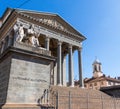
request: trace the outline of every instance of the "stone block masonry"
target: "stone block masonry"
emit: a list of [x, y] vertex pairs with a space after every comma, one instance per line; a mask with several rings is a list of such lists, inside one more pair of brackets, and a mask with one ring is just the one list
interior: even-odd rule
[[10, 66], [11, 60], [11, 56], [7, 56], [9, 57], [5, 57], [4, 59], [0, 59], [0, 106], [4, 104], [6, 102], [7, 92], [9, 80], [10, 68], [11, 64]]
[[8, 92], [7, 102], [18, 103], [37, 103], [37, 101], [42, 94], [44, 90], [49, 88], [50, 82], [50, 62], [48, 62], [44, 60], [41, 59], [41, 60], [33, 58], [33, 57], [22, 56], [14, 55], [12, 59], [11, 65], [10, 78]]

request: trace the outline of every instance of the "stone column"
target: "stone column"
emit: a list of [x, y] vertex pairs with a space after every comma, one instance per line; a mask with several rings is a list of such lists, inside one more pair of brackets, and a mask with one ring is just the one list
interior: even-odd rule
[[2, 46], [2, 42], [0, 42], [0, 53], [1, 55]]
[[13, 45], [13, 36], [11, 35], [9, 35], [8, 43], [8, 47], [12, 45]]
[[50, 38], [48, 37], [46, 37], [45, 42], [45, 47], [48, 51], [49, 49], [49, 44]]
[[2, 41], [1, 49], [1, 53], [3, 53], [5, 46], [5, 40]]
[[73, 58], [72, 45], [69, 45], [69, 85], [72, 87], [74, 87], [74, 77], [73, 64]]
[[57, 54], [57, 83], [60, 87], [62, 85], [61, 78], [61, 68], [62, 70], [61, 64], [62, 60], [61, 62], [62, 58], [62, 42], [60, 41], [58, 41]]
[[79, 85], [80, 87], [84, 87], [84, 84], [82, 74], [82, 66], [81, 53], [82, 48], [78, 48], [78, 61], [79, 73]]
[[64, 55], [62, 55], [62, 82], [63, 86], [66, 86], [66, 56]]

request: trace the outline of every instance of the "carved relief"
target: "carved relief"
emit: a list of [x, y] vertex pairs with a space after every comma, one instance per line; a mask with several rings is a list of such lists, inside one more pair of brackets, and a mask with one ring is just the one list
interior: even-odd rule
[[40, 34], [37, 34], [37, 32], [35, 32], [34, 27], [34, 25], [31, 25], [27, 31], [27, 34], [29, 38], [30, 43], [35, 47], [39, 47], [40, 45], [38, 39], [38, 38]]
[[22, 42], [22, 41], [25, 36], [24, 29], [24, 27], [21, 23], [20, 26], [18, 28], [18, 33], [17, 40], [18, 42]]
[[40, 19], [40, 21], [44, 21], [43, 22], [53, 26], [56, 28], [58, 28], [62, 30], [67, 30], [67, 29], [63, 27], [60, 23], [55, 20], [47, 19]]
[[38, 38], [40, 34], [41, 33], [37, 33], [34, 29], [35, 28], [34, 25], [30, 25], [29, 28], [25, 28], [23, 24], [21, 23], [17, 23], [14, 27], [15, 35], [16, 39], [15, 37], [15, 41], [19, 42], [23, 42], [31, 45], [35, 47], [40, 47], [39, 41]]

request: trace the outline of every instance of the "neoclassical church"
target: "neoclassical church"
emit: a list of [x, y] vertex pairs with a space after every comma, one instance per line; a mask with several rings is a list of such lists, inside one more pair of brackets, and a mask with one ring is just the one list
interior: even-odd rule
[[[89, 89], [83, 88], [84, 86], [82, 74], [82, 66], [81, 57], [82, 43], [86, 38], [58, 15], [54, 14], [37, 12], [35, 11], [31, 11], [18, 9], [14, 9], [8, 8], [0, 19], [0, 109], [96, 109], [96, 105], [98, 109], [119, 109], [120, 105], [120, 99], [116, 99], [98, 90]], [[78, 65], [79, 77], [79, 87], [74, 87], [74, 72], [73, 65]], [[102, 76], [101, 68], [100, 63], [95, 62], [93, 67], [94, 69], [94, 77]], [[78, 52], [78, 62], [74, 63], [73, 56], [75, 50], [79, 51]], [[68, 74], [66, 74], [66, 66], [68, 66]], [[66, 75], [68, 75], [68, 81], [66, 85]], [[68, 54], [68, 60], [65, 59]]]
[[78, 59], [80, 87], [83, 87], [82, 70], [81, 53], [82, 47], [82, 43], [86, 38], [58, 15], [54, 14], [37, 12], [36, 11], [32, 11], [7, 8], [0, 20], [0, 107], [11, 104], [36, 104], [39, 100], [43, 93], [52, 86], [56, 86], [65, 87], [66, 85], [66, 55], [69, 55], [68, 63], [69, 68], [68, 69], [69, 74], [68, 83], [68, 87], [74, 87], [74, 83], [73, 54], [76, 49], [78, 52]]

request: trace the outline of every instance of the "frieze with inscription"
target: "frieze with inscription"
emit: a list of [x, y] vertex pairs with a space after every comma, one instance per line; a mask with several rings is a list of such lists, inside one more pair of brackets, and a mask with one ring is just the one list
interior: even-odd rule
[[22, 80], [27, 81], [30, 82], [28, 81], [35, 82], [46, 82], [47, 84], [47, 81], [45, 80], [40, 79], [36, 79], [24, 77], [12, 77], [15, 81], [17, 79], [18, 80]]

